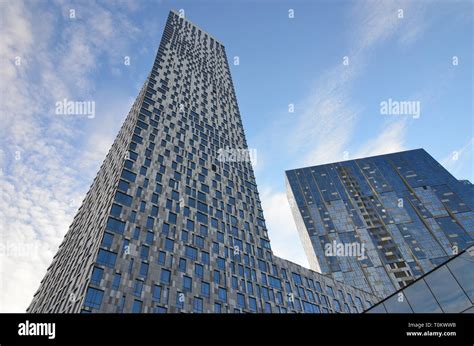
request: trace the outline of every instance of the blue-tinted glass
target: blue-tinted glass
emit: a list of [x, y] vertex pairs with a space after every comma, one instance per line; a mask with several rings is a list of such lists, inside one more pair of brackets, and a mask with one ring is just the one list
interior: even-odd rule
[[225, 268], [225, 261], [224, 259], [219, 257], [218, 259], [217, 257], [217, 265], [218, 269], [224, 270]]
[[97, 263], [109, 267], [114, 267], [116, 259], [116, 253], [112, 252], [102, 249], [100, 249], [97, 258]]
[[100, 281], [101, 281], [103, 275], [103, 271], [104, 271], [102, 268], [94, 267], [91, 277], [91, 283], [96, 285], [100, 285]]
[[122, 210], [122, 206], [114, 203], [112, 206], [111, 211], [111, 215], [118, 217], [120, 217], [121, 212]]
[[[407, 300], [404, 294], [404, 290], [387, 299], [383, 304], [387, 312], [390, 313], [411, 313], [413, 312], [411, 308], [407, 302]], [[380, 306], [382, 305], [381, 303]]]
[[201, 260], [204, 265], [205, 264], [209, 264], [209, 253], [205, 252], [202, 252], [201, 257], [202, 255]]
[[218, 290], [218, 298], [223, 301], [225, 302], [227, 299], [227, 293], [225, 288], [223, 288], [219, 287]]
[[185, 249], [185, 256], [193, 260], [196, 260], [197, 258], [197, 249], [193, 248], [189, 246], [186, 246]]
[[135, 227], [133, 234], [133, 239], [134, 239], [138, 240], [140, 236], [140, 229], [139, 227]]
[[153, 291], [152, 296], [153, 300], [155, 300], [159, 302], [161, 298], [161, 287], [157, 285], [154, 285], [153, 287]]
[[138, 313], [142, 312], [142, 302], [138, 300], [134, 300], [132, 308], [132, 312], [134, 313]]
[[162, 265], [166, 264], [165, 263], [166, 257], [166, 253], [162, 251], [160, 251], [159, 254], [158, 259], [158, 263]]
[[121, 204], [129, 207], [130, 206], [131, 206], [133, 198], [130, 196], [119, 191], [117, 191], [115, 195], [115, 201]]
[[126, 223], [120, 220], [119, 220], [109, 217], [107, 223], [107, 229], [119, 234], [123, 234], [123, 233], [125, 229], [125, 225]]
[[146, 277], [148, 273], [149, 264], [144, 262], [142, 262], [140, 267], [139, 276], [144, 277]]
[[141, 293], [142, 293], [143, 285], [143, 281], [139, 280], [135, 280], [134, 295], [140, 297]]
[[154, 311], [156, 312], [154, 313], [166, 313], [167, 311], [167, 309], [165, 307], [157, 306]]
[[195, 264], [195, 271], [196, 277], [203, 278], [203, 266], [199, 264]]
[[170, 271], [166, 270], [167, 269], [162, 269], [161, 274], [161, 282], [168, 284], [170, 283], [170, 273], [171, 275]]
[[146, 239], [147, 240], [145, 240], [147, 244], [151, 245], [153, 242], [154, 237], [154, 233], [152, 232], [147, 232]]
[[136, 178], [136, 174], [128, 170], [124, 169], [121, 176], [122, 178], [131, 182], [135, 182]]
[[249, 297], [249, 307], [251, 311], [256, 312], [257, 310], [257, 304], [255, 298], [251, 297]]
[[112, 234], [105, 232], [102, 241], [101, 246], [105, 247], [109, 247], [109, 249], [112, 245], [113, 239], [114, 238], [113, 234]]
[[447, 265], [448, 267], [464, 291], [468, 296], [473, 303], [474, 301], [474, 256], [470, 256], [470, 252], [469, 250], [450, 261]]
[[192, 291], [192, 279], [190, 277], [184, 276], [183, 279], [183, 289], [185, 292], [189, 292]]
[[206, 297], [209, 297], [210, 293], [210, 284], [205, 282], [202, 282], [201, 285], [201, 294]]
[[434, 298], [423, 279], [421, 279], [403, 290], [409, 304], [412, 308], [415, 313], [437, 313], [442, 312], [439, 306], [436, 302]]
[[247, 308], [246, 307], [245, 302], [245, 298], [243, 294], [237, 293], [237, 306], [243, 309]]
[[172, 224], [176, 224], [177, 216], [175, 213], [170, 212], [168, 218], [168, 222]]
[[453, 312], [459, 312], [464, 310], [472, 305], [470, 301], [453, 276], [446, 266], [443, 266], [438, 268], [434, 271], [427, 275], [424, 279], [444, 312], [448, 313]]
[[221, 304], [217, 303], [215, 303], [214, 306], [214, 312], [217, 313], [221, 313], [222, 311]]
[[167, 238], [165, 241], [165, 249], [168, 251], [173, 252], [174, 242], [173, 240]]
[[89, 287], [87, 291], [85, 300], [84, 305], [88, 307], [98, 309], [100, 308], [104, 292], [104, 291]]
[[121, 279], [121, 275], [122, 274], [116, 273], [114, 277], [112, 285], [112, 289], [117, 290], [119, 287]]
[[186, 260], [182, 258], [180, 258], [179, 263], [179, 270], [182, 272], [186, 272]]
[[149, 254], [149, 247], [145, 245], [142, 245], [141, 248], [140, 252], [140, 256], [141, 258], [146, 260], [148, 258]]
[[129, 183], [123, 180], [120, 180], [118, 187], [118, 189], [124, 192], [128, 192], [127, 191], [129, 187]]
[[193, 309], [194, 307], [194, 312], [202, 313], [203, 311], [203, 300], [200, 298], [195, 297], [194, 300]]

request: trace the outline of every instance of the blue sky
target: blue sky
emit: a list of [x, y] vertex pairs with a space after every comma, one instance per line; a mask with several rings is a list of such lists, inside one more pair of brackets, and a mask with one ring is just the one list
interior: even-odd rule
[[[256, 175], [273, 249], [280, 256], [307, 266], [286, 199], [284, 171], [288, 169], [422, 147], [458, 178], [473, 180], [473, 44], [472, 1], [144, 1], [0, 1], [1, 54], [0, 77], [1, 112], [0, 143], [1, 176], [0, 190], [1, 282], [0, 311], [24, 311], [40, 281], [152, 65], [169, 9], [184, 9], [186, 17], [223, 42], [226, 48], [249, 147], [257, 149]], [[54, 104], [65, 98], [78, 101], [90, 100], [96, 103], [96, 117], [54, 115]], [[420, 102], [420, 118], [409, 115], [381, 115], [380, 102], [390, 100]], [[232, 65], [234, 56], [239, 56], [239, 66]], [[130, 57], [130, 65], [124, 65], [124, 57]], [[294, 18], [289, 18], [289, 9], [294, 10]], [[289, 112], [289, 104], [294, 105], [294, 113]]]

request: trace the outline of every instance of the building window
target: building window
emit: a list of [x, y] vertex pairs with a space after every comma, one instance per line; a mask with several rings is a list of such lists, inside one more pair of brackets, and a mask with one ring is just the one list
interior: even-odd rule
[[157, 306], [155, 309], [155, 313], [160, 313], [162, 314], [167, 312], [167, 309], [166, 308], [161, 306]]
[[161, 296], [161, 287], [157, 285], [154, 285], [153, 288], [152, 296], [153, 300], [160, 302]]
[[117, 290], [119, 287], [121, 279], [121, 275], [120, 273], [116, 273], [114, 276], [113, 282], [112, 285], [112, 289]]
[[249, 297], [249, 307], [252, 312], [256, 312], [257, 310], [257, 306], [256, 299], [252, 297]]
[[174, 241], [170, 239], [166, 238], [165, 241], [165, 250], [172, 252], [173, 252], [174, 245]]
[[186, 259], [182, 258], [180, 258], [179, 261], [179, 270], [182, 272], [186, 272]]
[[177, 219], [177, 215], [175, 213], [169, 212], [168, 221], [168, 222], [172, 224], [176, 224]]
[[333, 299], [333, 302], [334, 308], [337, 312], [341, 312], [341, 307], [339, 301], [337, 299]]
[[201, 295], [205, 297], [209, 297], [210, 295], [210, 284], [208, 283], [203, 281], [201, 284]]
[[195, 266], [195, 273], [198, 278], [203, 278], [203, 266], [200, 264], [196, 263]]
[[331, 286], [327, 286], [327, 289], [330, 296], [334, 297], [334, 292], [332, 287]]
[[142, 262], [140, 268], [139, 275], [142, 277], [146, 277], [148, 273], [149, 264], [145, 262]]
[[240, 308], [244, 309], [246, 308], [245, 301], [245, 296], [243, 294], [239, 293], [237, 293], [237, 306]]
[[119, 191], [117, 191], [115, 195], [115, 201], [119, 203], [128, 207], [130, 207], [132, 203], [133, 199], [132, 196], [126, 194]]
[[210, 260], [209, 253], [206, 252], [202, 252], [201, 257], [201, 259], [202, 263], [208, 265]]
[[100, 308], [104, 292], [104, 291], [89, 287], [87, 291], [85, 300], [84, 305], [90, 308], [98, 309]]
[[105, 231], [102, 241], [101, 246], [104, 247], [110, 248], [112, 246], [114, 235], [110, 233], [106, 232]]
[[166, 253], [162, 251], [160, 251], [158, 257], [158, 264], [163, 265], [165, 264], [166, 257]]
[[197, 258], [197, 249], [194, 248], [189, 246], [186, 246], [185, 249], [185, 256], [193, 260], [194, 262]]
[[94, 267], [91, 277], [91, 283], [95, 285], [100, 285], [100, 282], [102, 278], [104, 270], [102, 268]]
[[141, 313], [142, 311], [142, 301], [138, 300], [134, 300], [132, 308], [132, 313]]
[[217, 265], [218, 269], [223, 270], [225, 270], [225, 260], [222, 258], [218, 257], [217, 260]]
[[140, 297], [142, 292], [143, 286], [143, 281], [139, 280], [135, 280], [134, 295], [138, 297]]
[[127, 180], [131, 182], [135, 182], [136, 178], [136, 174], [132, 172], [125, 169], [124, 169], [121, 176], [122, 178]]
[[149, 231], [148, 231], [146, 236], [146, 240], [145, 242], [150, 245], [152, 245], [154, 237], [154, 233]]
[[186, 292], [191, 292], [192, 290], [192, 279], [190, 277], [186, 276], [184, 276], [183, 279], [183, 290]]
[[109, 217], [107, 223], [106, 229], [114, 232], [119, 234], [123, 234], [123, 231], [124, 233], [126, 223], [120, 220], [113, 218]]
[[117, 254], [103, 249], [100, 249], [97, 258], [97, 263], [105, 266], [113, 268], [115, 264]]
[[171, 272], [169, 270], [163, 269], [162, 268], [161, 275], [161, 282], [167, 284], [171, 283], [170, 282], [170, 276]]
[[201, 313], [203, 312], [203, 302], [202, 298], [195, 297], [193, 306], [194, 312]]
[[226, 302], [227, 300], [227, 293], [225, 288], [219, 287], [218, 290], [218, 297], [221, 301]]
[[112, 206], [111, 211], [111, 215], [118, 217], [120, 217], [121, 212], [122, 210], [122, 206], [114, 203]]
[[216, 270], [214, 270], [213, 275], [214, 283], [219, 284], [220, 284], [220, 272]]
[[222, 311], [222, 307], [220, 303], [215, 303], [214, 306], [214, 312], [217, 313], [221, 313]]
[[145, 245], [142, 245], [141, 248], [140, 255], [141, 259], [146, 260], [148, 259], [149, 253], [149, 247]]

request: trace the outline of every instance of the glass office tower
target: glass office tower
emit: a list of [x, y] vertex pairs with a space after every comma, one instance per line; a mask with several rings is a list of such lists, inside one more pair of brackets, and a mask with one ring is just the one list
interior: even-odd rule
[[376, 299], [373, 295], [277, 257], [272, 252], [249, 155], [245, 155], [247, 146], [224, 47], [220, 42], [172, 10], [169, 15], [152, 70], [137, 98], [82, 204], [29, 307], [27, 312], [143, 312], [147, 313], [180, 312], [327, 312], [361, 312], [371, 306]]
[[449, 261], [418, 279], [413, 283], [393, 294], [368, 310], [367, 313], [474, 313], [474, 246], [451, 258]]
[[402, 152], [286, 171], [287, 189], [290, 203], [300, 236], [312, 269], [384, 298], [415, 280], [474, 243], [474, 188], [468, 181], [458, 181], [423, 149]]

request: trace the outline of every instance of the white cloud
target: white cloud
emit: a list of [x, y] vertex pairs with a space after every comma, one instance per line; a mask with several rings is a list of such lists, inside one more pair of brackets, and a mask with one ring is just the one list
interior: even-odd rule
[[455, 149], [451, 153], [441, 160], [441, 164], [452, 174], [457, 177], [464, 175], [463, 179], [468, 179], [472, 182], [474, 182], [474, 137], [471, 137], [465, 144], [460, 147]]
[[386, 154], [406, 150], [404, 145], [407, 123], [407, 118], [401, 118], [389, 123], [384, 124], [384, 129], [374, 138], [369, 139], [358, 148], [355, 155], [350, 159]]
[[[131, 103], [127, 98], [115, 103], [108, 111], [97, 114], [95, 119], [70, 118], [51, 114], [55, 102], [63, 98], [85, 100], [95, 88], [95, 74], [102, 66], [110, 64], [111, 68], [121, 60], [116, 57], [123, 51], [132, 51], [129, 47], [132, 42], [143, 38], [138, 29], [131, 25], [120, 8], [108, 11], [98, 3], [74, 3], [79, 20], [74, 21], [56, 16], [69, 6], [59, 1], [43, 8], [40, 3], [12, 1], [0, 3], [0, 23], [2, 35], [0, 46], [2, 53], [0, 68], [0, 92], [2, 99], [0, 110], [2, 124], [0, 128], [1, 158], [0, 201], [0, 236], [2, 246], [0, 250], [0, 312], [24, 312], [39, 284], [73, 218], [97, 169], [121, 125], [111, 121], [111, 114], [116, 118], [121, 113], [124, 119]], [[21, 65], [16, 65], [14, 59], [21, 56]], [[128, 6], [126, 2], [116, 6]], [[87, 131], [95, 126], [95, 131]]]
[[265, 214], [267, 229], [272, 231], [269, 233], [272, 249], [278, 256], [309, 268], [309, 265], [304, 252], [303, 248], [297, 235], [297, 230], [293, 220], [290, 207], [287, 198], [286, 193], [282, 192], [277, 192], [269, 188], [264, 188], [260, 194], [263, 209]]

